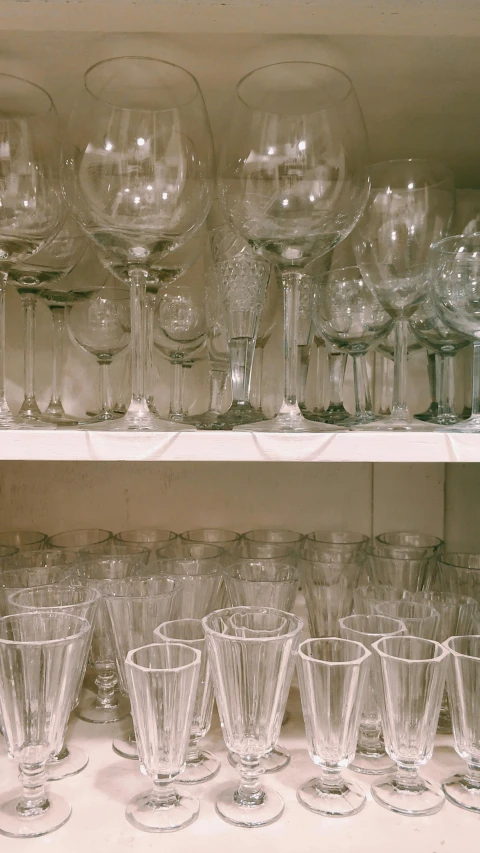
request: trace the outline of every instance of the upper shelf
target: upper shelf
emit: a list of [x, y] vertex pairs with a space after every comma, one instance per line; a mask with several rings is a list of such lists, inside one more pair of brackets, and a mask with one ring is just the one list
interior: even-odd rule
[[476, 0], [367, 0], [263, 0], [155, 0], [33, 0], [1, 0], [0, 23], [2, 29], [17, 30], [116, 32], [229, 33], [300, 33], [330, 35], [340, 34], [434, 36], [474, 36], [480, 33], [480, 6]]
[[5, 431], [0, 433], [0, 460], [76, 461], [124, 461], [269, 462], [480, 462], [480, 436], [442, 433], [358, 433], [293, 434], [285, 435], [260, 433], [190, 432], [146, 433], [60, 430]]

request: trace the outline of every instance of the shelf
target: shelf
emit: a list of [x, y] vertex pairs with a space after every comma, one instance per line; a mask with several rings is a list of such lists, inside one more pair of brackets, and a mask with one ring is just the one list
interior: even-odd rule
[[144, 433], [60, 430], [13, 430], [0, 432], [0, 460], [75, 461], [113, 461], [274, 462], [480, 462], [480, 436], [474, 434], [464, 435], [444, 433], [379, 433], [363, 434], [351, 432], [340, 433], [279, 435], [257, 433], [193, 432]]
[[[238, 777], [228, 762], [217, 722], [205, 740], [205, 747], [212, 750], [222, 761], [220, 774], [209, 783], [189, 787], [188, 791], [200, 799], [200, 813], [196, 822], [186, 829], [170, 834], [152, 834], [135, 829], [124, 819], [125, 806], [132, 797], [148, 788], [148, 781], [140, 774], [138, 762], [119, 758], [112, 750], [111, 741], [120, 731], [120, 724], [101, 726], [83, 723], [73, 717], [69, 730], [69, 742], [83, 748], [91, 757], [87, 768], [79, 775], [50, 784], [50, 788], [67, 799], [72, 806], [72, 816], [65, 826], [41, 840], [20, 840], [2, 837], [0, 843], [2, 853], [48, 849], [49, 853], [84, 853], [88, 850], [106, 853], [149, 853], [155, 849], [164, 853], [182, 853], [193, 848], [197, 853], [218, 853], [223, 850], [242, 853], [247, 845], [249, 853], [264, 853], [269, 850], [279, 853], [315, 853], [320, 850], [328, 853], [404, 853], [452, 853], [456, 850], [469, 853], [478, 847], [478, 817], [448, 803], [434, 816], [416, 818], [397, 815], [373, 803], [368, 789], [374, 778], [347, 771], [345, 775], [355, 780], [367, 793], [367, 803], [360, 813], [350, 818], [333, 819], [323, 818], [307, 811], [296, 801], [296, 789], [315, 774], [315, 767], [308, 756], [297, 688], [292, 688], [288, 705], [292, 717], [282, 728], [280, 742], [293, 752], [291, 764], [282, 772], [265, 777], [265, 784], [278, 791], [285, 801], [284, 815], [275, 824], [247, 832], [224, 823], [215, 813], [214, 800], [219, 791]], [[451, 736], [440, 736], [433, 758], [421, 771], [422, 775], [438, 782], [462, 768], [462, 762], [453, 750]], [[3, 740], [0, 749], [0, 797], [19, 789], [16, 766], [6, 758]]]

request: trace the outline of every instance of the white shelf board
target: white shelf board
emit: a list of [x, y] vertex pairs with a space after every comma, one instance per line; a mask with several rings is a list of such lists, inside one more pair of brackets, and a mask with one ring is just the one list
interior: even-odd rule
[[122, 461], [275, 462], [480, 462], [480, 435], [462, 435], [450, 433], [361, 433], [357, 432], [282, 434], [219, 432], [212, 431], [148, 433], [35, 429], [0, 431], [0, 460], [75, 461]]

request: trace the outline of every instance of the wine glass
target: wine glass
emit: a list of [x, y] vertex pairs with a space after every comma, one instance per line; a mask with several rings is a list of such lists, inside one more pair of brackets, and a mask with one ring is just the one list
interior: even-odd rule
[[111, 267], [116, 277], [129, 284], [131, 292], [132, 364], [132, 399], [126, 416], [108, 426], [114, 430], [176, 430], [192, 428], [163, 420], [149, 410], [145, 390], [145, 308], [147, 284], [154, 277], [163, 282], [167, 256], [194, 236], [205, 220], [211, 204], [213, 187], [213, 149], [209, 123], [202, 95], [195, 77], [178, 66], [152, 58], [122, 56], [99, 62], [86, 72], [84, 98], [88, 102], [87, 119], [80, 103], [73, 113], [71, 127], [76, 150], [69, 162], [69, 188], [73, 212], [99, 252], [100, 261]]
[[284, 400], [280, 411], [274, 420], [244, 427], [256, 431], [324, 431], [326, 426], [304, 420], [297, 402], [298, 352], [298, 319], [301, 300], [309, 299], [302, 287], [304, 267], [312, 260], [327, 253], [353, 229], [367, 201], [369, 186], [367, 163], [367, 137], [362, 115], [352, 83], [344, 73], [326, 65], [307, 62], [286, 62], [263, 67], [248, 74], [237, 85], [235, 106], [226, 133], [219, 168], [219, 194], [227, 219], [261, 256], [279, 266], [284, 294], [285, 372]]
[[276, 323], [279, 297], [279, 290], [275, 268], [272, 267], [269, 281], [267, 287], [256, 341], [253, 365], [250, 398], [253, 406], [257, 411], [262, 412], [263, 361], [265, 348], [270, 338]]
[[98, 422], [107, 422], [120, 417], [114, 410], [109, 373], [109, 368], [115, 356], [126, 349], [130, 342], [130, 318], [128, 290], [117, 285], [100, 287], [92, 292], [91, 287], [85, 291], [76, 290], [74, 294], [75, 300], [67, 315], [67, 327], [73, 341], [83, 350], [95, 356], [99, 367], [100, 403], [100, 410], [97, 415], [87, 421], [86, 426]]
[[448, 234], [454, 213], [455, 199], [454, 179], [450, 170], [442, 164], [423, 160], [399, 160], [377, 163], [372, 168], [372, 190], [368, 204], [353, 236], [353, 246], [358, 266], [367, 285], [376, 296], [384, 309], [395, 320], [394, 395], [391, 415], [384, 419], [363, 425], [363, 429], [377, 429], [409, 431], [432, 430], [431, 424], [413, 419], [409, 412], [406, 400], [406, 379], [408, 320], [426, 297], [428, 289], [428, 264], [430, 245]]
[[0, 74], [0, 145], [1, 149], [0, 206], [1, 210], [0, 225], [0, 428], [17, 428], [20, 424], [12, 415], [5, 396], [5, 292], [7, 279], [12, 268], [25, 261], [45, 246], [55, 235], [61, 226], [65, 213], [62, 185], [60, 180], [61, 160], [60, 131], [55, 107], [48, 93], [33, 83], [8, 74]]
[[[75, 267], [85, 251], [86, 241], [85, 237], [71, 219], [67, 220], [57, 235], [48, 245], [35, 254], [34, 258], [14, 265], [9, 272], [9, 279], [21, 297], [24, 317], [24, 399], [18, 414], [20, 419], [32, 426], [47, 423], [72, 425], [77, 421], [71, 418], [67, 419], [60, 402], [60, 411], [55, 401], [53, 413], [47, 409], [47, 415], [42, 415], [37, 403], [35, 393], [35, 320], [37, 297], [48, 287], [56, 287], [58, 282], [67, 277]], [[63, 318], [65, 309], [61, 308], [57, 315], [52, 311], [54, 338], [54, 368], [53, 375], [56, 381], [58, 362], [58, 347], [63, 338]], [[52, 393], [56, 395], [55, 387]]]

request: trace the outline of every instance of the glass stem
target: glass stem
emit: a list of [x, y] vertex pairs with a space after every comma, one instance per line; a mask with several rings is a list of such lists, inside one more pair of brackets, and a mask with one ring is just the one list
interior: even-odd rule
[[356, 420], [361, 421], [370, 420], [372, 417], [372, 406], [366, 364], [366, 358], [365, 354], [356, 354], [352, 355], [353, 361], [355, 404]]
[[154, 339], [154, 327], [155, 305], [156, 299], [155, 295], [147, 292], [145, 304], [145, 352], [146, 364], [145, 368], [146, 372], [145, 379], [145, 393], [148, 405], [151, 410], [155, 410], [154, 396], [155, 386]]
[[35, 355], [35, 330], [36, 296], [31, 294], [21, 296], [24, 318], [24, 399], [20, 412], [28, 415], [32, 410], [38, 408], [35, 397], [35, 373], [34, 369]]
[[395, 347], [394, 370], [393, 393], [392, 417], [407, 420], [409, 416], [406, 399], [407, 385], [407, 352], [408, 330], [408, 321], [404, 319], [400, 319], [395, 321]]
[[200, 761], [199, 742], [200, 738], [196, 735], [191, 735], [187, 752], [186, 759], [187, 764], [196, 763]]
[[170, 418], [182, 418], [183, 416], [184, 373], [181, 361], [175, 361], [171, 363], [173, 369], [170, 412]]
[[311, 345], [308, 344], [298, 346], [299, 355], [298, 362], [298, 401], [301, 412], [302, 411], [306, 410], [306, 403], [305, 403], [307, 379], [311, 352]]
[[228, 342], [228, 348], [231, 372], [232, 394], [232, 404], [244, 407], [249, 404], [249, 398], [251, 377], [255, 347], [255, 340], [252, 338], [230, 338]]
[[229, 371], [211, 367], [210, 372], [210, 394], [209, 411], [220, 414], [223, 406], [224, 397], [229, 375]]
[[147, 272], [139, 268], [131, 268], [129, 276], [131, 295], [131, 354], [132, 376], [132, 399], [128, 410], [133, 413], [148, 414], [148, 408], [145, 393], [145, 324], [146, 278]]
[[260, 782], [261, 775], [263, 772], [259, 758], [249, 758], [241, 757], [239, 766], [240, 784], [234, 795], [234, 799], [237, 804], [241, 806], [254, 806], [262, 804], [265, 800], [266, 795], [262, 789]]
[[342, 778], [340, 769], [336, 768], [322, 768], [319, 775], [322, 790], [332, 790], [340, 788], [344, 785]]
[[6, 414], [10, 414], [9, 407], [6, 398], [6, 341], [5, 318], [5, 308], [6, 286], [8, 274], [3, 271], [0, 275], [0, 413]]
[[325, 411], [325, 377], [324, 362], [325, 346], [323, 341], [320, 343], [316, 343], [315, 376], [315, 387], [316, 399], [314, 408], [314, 412], [321, 413]]
[[480, 416], [480, 341], [478, 342], [474, 342], [473, 347], [473, 359], [472, 382], [472, 393], [471, 416]]
[[49, 407], [55, 408], [63, 413], [62, 396], [64, 369], [64, 335], [66, 311], [65, 307], [54, 307], [50, 306], [53, 328], [52, 380], [52, 384], [51, 397]]
[[445, 354], [436, 354], [437, 367], [438, 387], [439, 392], [438, 401], [438, 416], [455, 418], [454, 395], [454, 356]]
[[379, 406], [378, 410], [380, 415], [387, 416], [391, 414], [392, 392], [392, 383], [391, 379], [392, 363], [389, 358], [379, 353], [378, 355], [380, 360], [379, 379], [379, 385], [380, 389], [379, 396]]
[[165, 809], [174, 806], [178, 799], [178, 796], [173, 786], [170, 781], [166, 782], [154, 780], [151, 793], [150, 792], [149, 804], [152, 808]]
[[16, 810], [22, 818], [34, 817], [43, 813], [48, 809], [50, 804], [47, 797], [45, 789], [46, 774], [45, 767], [45, 761], [40, 763], [28, 764], [20, 763], [19, 768], [19, 775], [22, 788], [22, 796], [20, 802], [16, 805]]
[[476, 788], [480, 789], [480, 766], [467, 762], [467, 775], [470, 783]]
[[423, 784], [420, 777], [416, 766], [398, 764], [395, 774], [395, 781], [398, 789], [407, 791], [416, 789]]
[[376, 726], [372, 725], [364, 726], [360, 725], [357, 746], [357, 751], [365, 753], [377, 753], [383, 749], [383, 746], [381, 742], [381, 725]]
[[302, 273], [281, 271], [282, 276], [284, 311], [284, 396], [282, 405], [279, 413], [299, 417], [301, 413], [297, 400], [298, 358], [297, 333], [299, 293]]
[[437, 357], [435, 353], [429, 352], [427, 350], [427, 371], [431, 401], [431, 408], [434, 408], [437, 403]]
[[254, 354], [254, 364], [251, 387], [250, 398], [253, 407], [260, 412], [262, 411], [262, 395], [263, 371], [264, 347], [258, 344], [257, 341]]
[[328, 361], [329, 375], [330, 393], [329, 408], [343, 407], [343, 388], [344, 378], [347, 360], [347, 354], [340, 352], [328, 352]]
[[111, 360], [103, 360], [98, 362], [99, 368], [99, 414], [113, 417], [113, 401], [109, 370], [111, 364]]
[[114, 669], [103, 669], [101, 670], [97, 670], [97, 676], [95, 682], [97, 689], [97, 696], [98, 704], [106, 708], [114, 708], [117, 704], [115, 697], [115, 691], [117, 683], [117, 677]]

